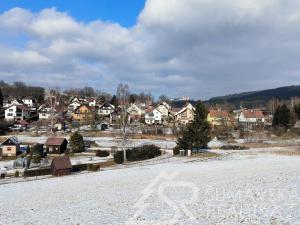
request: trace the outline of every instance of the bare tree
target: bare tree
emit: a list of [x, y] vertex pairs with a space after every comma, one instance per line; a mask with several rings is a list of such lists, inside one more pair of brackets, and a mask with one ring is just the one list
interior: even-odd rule
[[124, 164], [126, 161], [126, 144], [127, 138], [128, 124], [129, 118], [127, 110], [129, 106], [129, 89], [128, 85], [123, 85], [122, 83], [118, 85], [117, 92], [117, 98], [118, 98], [121, 110], [120, 117], [120, 124], [122, 135], [122, 150], [124, 154]]
[[59, 106], [60, 102], [61, 95], [59, 89], [57, 88], [49, 91], [48, 95], [46, 97], [46, 101], [50, 107], [50, 114], [51, 124], [50, 129], [51, 133], [53, 133], [54, 121], [55, 116], [56, 112], [56, 108]]

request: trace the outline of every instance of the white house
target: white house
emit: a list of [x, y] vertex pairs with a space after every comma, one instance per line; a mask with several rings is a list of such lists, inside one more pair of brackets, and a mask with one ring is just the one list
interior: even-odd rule
[[103, 104], [99, 107], [98, 114], [102, 116], [108, 116], [112, 114], [115, 110], [115, 107], [112, 105], [108, 103], [105, 103]]
[[30, 97], [26, 97], [22, 99], [23, 103], [29, 107], [34, 107], [36, 102], [34, 98]]
[[257, 124], [264, 123], [265, 121], [264, 115], [263, 115], [262, 111], [258, 110], [243, 110], [239, 115], [239, 122], [242, 123], [253, 123]]
[[193, 121], [194, 119], [194, 117], [195, 109], [193, 105], [189, 103], [187, 103], [182, 109], [175, 114], [175, 117], [176, 121], [183, 124], [187, 124]]
[[[39, 109], [38, 111], [39, 119], [47, 119], [51, 118], [51, 116], [52, 110], [50, 106], [48, 106], [42, 105]], [[55, 109], [54, 108], [53, 114], [56, 115], [56, 113], [57, 113]]]
[[96, 107], [96, 99], [94, 98], [89, 98], [86, 100], [89, 106], [92, 107]]
[[82, 105], [83, 104], [79, 101], [75, 101], [71, 102], [68, 106], [68, 113], [70, 114], [75, 111], [78, 107]]
[[131, 120], [137, 121], [138, 120], [142, 117], [143, 111], [141, 108], [134, 103], [127, 109], [127, 111]]
[[156, 109], [152, 109], [154, 110], [150, 110], [146, 112], [145, 117], [145, 123], [149, 125], [157, 124], [161, 124], [162, 122], [162, 116], [161, 112]]
[[248, 129], [252, 129], [254, 127], [266, 125], [265, 124], [266, 121], [262, 112], [263, 111], [258, 110], [244, 110], [239, 114], [238, 119], [239, 124]]
[[168, 118], [169, 114], [171, 110], [171, 106], [165, 102], [161, 102], [157, 107], [156, 109], [161, 112], [162, 117], [164, 118]]
[[30, 117], [30, 110], [27, 106], [23, 105], [13, 105], [5, 109], [5, 120], [23, 120]]

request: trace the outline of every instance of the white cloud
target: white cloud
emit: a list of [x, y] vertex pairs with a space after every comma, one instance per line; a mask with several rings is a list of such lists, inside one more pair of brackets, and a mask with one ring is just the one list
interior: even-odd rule
[[15, 8], [0, 14], [0, 30], [6, 37], [19, 38], [17, 47], [6, 39], [0, 42], [0, 78], [12, 81], [19, 80], [41, 85], [68, 87], [90, 85], [102, 90], [113, 91], [119, 82], [128, 83], [133, 91], [150, 91], [156, 95], [163, 93], [170, 95], [189, 95], [195, 98], [205, 98], [226, 93], [274, 87], [300, 82], [298, 61], [300, 49], [298, 28], [300, 24], [300, 2], [296, 0], [287, 1], [279, 0], [230, 0], [226, 1], [216, 0], [148, 0], [143, 11], [139, 15], [136, 26], [129, 28], [123, 27], [116, 23], [97, 21], [86, 23], [77, 21], [65, 12], [59, 12], [55, 8], [45, 9], [35, 14], [25, 9]]

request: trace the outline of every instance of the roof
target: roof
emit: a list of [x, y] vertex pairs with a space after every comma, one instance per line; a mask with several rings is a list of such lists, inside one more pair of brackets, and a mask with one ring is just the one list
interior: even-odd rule
[[63, 144], [63, 142], [67, 139], [63, 138], [53, 137], [49, 137], [45, 143], [46, 147], [48, 145], [53, 146], [51, 145], [55, 146], [59, 146]]
[[17, 138], [18, 137], [13, 137], [15, 136], [11, 137], [10, 137], [5, 140], [2, 144], [3, 146], [6, 142], [11, 141], [13, 144], [18, 145], [20, 144]]
[[220, 118], [229, 118], [229, 112], [224, 110], [210, 110], [209, 112], [211, 117]]
[[55, 167], [55, 169], [71, 169], [72, 167], [70, 159], [68, 156], [58, 156], [60, 157], [55, 157], [50, 165]]
[[17, 119], [16, 124], [25, 125], [29, 125], [29, 123], [27, 121], [23, 120], [18, 120]]
[[16, 105], [17, 107], [18, 108], [24, 111], [29, 111], [30, 109], [25, 105]]
[[261, 110], [243, 110], [242, 112], [245, 118], [257, 118], [261, 119], [265, 117], [264, 116]]
[[194, 106], [190, 103], [188, 103], [190, 102], [186, 103], [186, 105], [179, 111], [174, 115], [176, 115], [180, 114], [189, 109], [190, 110], [195, 110]]

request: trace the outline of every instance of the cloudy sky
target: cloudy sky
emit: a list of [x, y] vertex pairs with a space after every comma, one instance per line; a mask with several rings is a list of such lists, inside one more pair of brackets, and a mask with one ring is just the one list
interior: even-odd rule
[[62, 88], [91, 86], [100, 90], [111, 92], [115, 91], [117, 84], [121, 82], [129, 84], [131, 91], [151, 92], [155, 97], [163, 93], [173, 97], [186, 95], [196, 99], [205, 99], [215, 96], [246, 91], [272, 88], [287, 85], [300, 84], [300, 1], [296, 0], [158, 0], [135, 1], [129, 0], [69, 1], [36, 1], [30, 0], [18, 1], [2, 0], [0, 6], [0, 79], [8, 82], [23, 81], [28, 84]]

